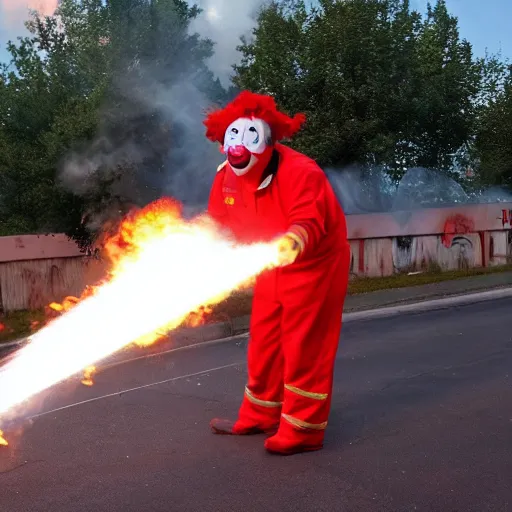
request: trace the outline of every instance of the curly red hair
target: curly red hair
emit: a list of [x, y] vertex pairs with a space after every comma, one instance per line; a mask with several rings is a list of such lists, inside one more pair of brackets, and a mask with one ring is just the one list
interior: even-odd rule
[[299, 131], [306, 120], [306, 116], [301, 113], [297, 114], [292, 118], [278, 111], [274, 98], [268, 95], [259, 94], [248, 91], [243, 91], [230, 103], [226, 107], [222, 109], [215, 110], [209, 113], [203, 123], [206, 127], [206, 137], [213, 142], [223, 143], [226, 130], [232, 122], [241, 117], [252, 117], [262, 119], [270, 126], [272, 134], [272, 138], [274, 142], [289, 138]]

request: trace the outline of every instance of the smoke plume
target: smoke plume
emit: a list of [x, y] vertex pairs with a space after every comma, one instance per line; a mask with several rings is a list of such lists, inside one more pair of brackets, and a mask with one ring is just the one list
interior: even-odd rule
[[359, 214], [412, 211], [420, 209], [453, 206], [464, 204], [512, 202], [512, 194], [500, 187], [492, 187], [480, 191], [466, 192], [459, 183], [442, 171], [420, 167], [409, 168], [399, 182], [394, 182], [383, 168], [367, 166], [354, 166], [341, 169], [326, 169], [326, 174], [340, 203], [346, 215]]
[[[86, 194], [100, 169], [123, 167], [123, 162], [131, 161], [132, 171], [123, 171], [123, 175], [112, 187], [112, 192], [127, 202], [146, 203], [163, 195], [171, 195], [185, 204], [185, 213], [195, 213], [205, 208], [216, 168], [224, 160], [217, 146], [206, 139], [203, 121], [206, 109], [211, 106], [212, 101], [202, 92], [207, 84], [201, 82], [195, 69], [190, 69], [171, 84], [160, 76], [161, 70], [155, 70], [150, 63], [139, 62], [140, 73], [137, 85], [120, 82], [115, 86], [125, 97], [127, 104], [137, 104], [137, 110], [123, 112], [127, 124], [135, 127], [125, 136], [118, 136], [101, 127], [95, 140], [84, 150], [66, 156], [60, 177], [66, 187], [76, 193]], [[205, 63], [226, 89], [231, 86], [232, 65], [240, 61], [240, 53], [236, 50], [242, 36], [250, 37], [256, 22], [256, 13], [267, 0], [256, 0], [237, 2], [230, 0], [192, 0], [188, 3], [197, 5], [204, 11], [190, 24], [189, 33], [212, 40], [214, 44], [214, 55]], [[142, 134], [135, 136], [138, 119], [149, 116], [154, 117], [171, 128], [168, 139], [147, 143]], [[157, 153], [164, 156], [163, 172], [159, 165], [149, 168], [147, 164]], [[181, 56], [185, 64], [190, 57], [185, 54]], [[96, 225], [100, 222], [96, 215], [92, 220]]]
[[240, 54], [236, 49], [240, 42], [241, 35], [249, 38], [256, 23], [256, 18], [260, 9], [266, 4], [268, 0], [248, 0], [244, 1], [224, 0], [200, 0], [196, 3], [204, 12], [191, 24], [191, 30], [200, 34], [204, 37], [211, 39], [215, 44], [215, 54], [209, 61], [209, 65], [212, 70], [219, 78], [224, 86], [229, 87], [233, 64], [238, 64], [240, 60]]

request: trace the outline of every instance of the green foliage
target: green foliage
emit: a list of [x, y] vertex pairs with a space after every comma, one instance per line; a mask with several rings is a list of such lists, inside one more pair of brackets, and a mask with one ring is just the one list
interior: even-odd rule
[[475, 144], [480, 162], [480, 173], [481, 181], [485, 184], [499, 185], [512, 189], [512, 65], [509, 70], [509, 76], [503, 88], [493, 99], [481, 115]]
[[397, 179], [407, 167], [420, 166], [449, 170], [456, 164], [455, 156], [461, 149], [472, 144], [479, 107], [492, 93], [504, 75], [496, 60], [474, 59], [470, 43], [460, 38], [457, 19], [449, 14], [444, 0], [439, 0], [433, 8], [430, 4], [424, 18], [411, 8], [409, 0], [321, 0], [319, 8], [308, 11], [302, 1], [274, 2], [261, 12], [252, 42], [241, 45], [242, 63], [235, 68], [237, 87], [273, 94], [280, 105], [289, 112], [304, 111], [310, 120], [302, 134], [293, 141], [294, 145], [317, 159], [321, 165], [341, 167], [355, 163], [383, 165]]
[[[121, 208], [127, 197], [124, 190], [129, 188], [131, 202], [135, 196], [141, 204], [155, 198], [147, 184], [153, 174], [162, 173], [172, 139], [179, 126], [170, 126], [168, 118], [163, 119], [158, 108], [149, 106], [148, 97], [181, 80], [188, 80], [216, 101], [223, 101], [226, 93], [204, 63], [213, 53], [213, 42], [188, 33], [189, 24], [201, 11], [182, 0], [80, 0], [62, 0], [56, 17], [33, 18], [27, 24], [31, 35], [7, 46], [12, 60], [2, 68], [0, 78], [0, 235], [62, 230], [86, 245], [91, 237], [82, 220], [108, 207]], [[61, 179], [62, 168], [66, 169], [66, 180]]]
[[[457, 19], [449, 14], [444, 0], [439, 0], [423, 15], [411, 9], [410, 0], [320, 0], [315, 8], [307, 8], [303, 0], [273, 0], [260, 11], [252, 41], [242, 39], [239, 49], [242, 59], [235, 69], [234, 85], [226, 91], [205, 64], [215, 49], [212, 41], [189, 33], [189, 25], [201, 11], [184, 0], [62, 0], [57, 16], [28, 20], [29, 36], [8, 45], [11, 61], [0, 68], [0, 235], [64, 230], [86, 246], [91, 235], [84, 222], [105, 211], [123, 212], [127, 204], [146, 203], [159, 194], [153, 185], [165, 168], [170, 148], [178, 147], [184, 127], [158, 104], [160, 95], [177, 84], [191, 84], [219, 105], [230, 99], [242, 88], [274, 95], [281, 108], [291, 113], [306, 112], [308, 125], [290, 144], [316, 159], [322, 166], [341, 167], [354, 164], [383, 166], [396, 180], [411, 166], [437, 168], [460, 177], [468, 190], [493, 185], [512, 185], [512, 70], [498, 57], [474, 58], [470, 43], [460, 38]], [[465, 177], [466, 168], [476, 173], [472, 179]]]

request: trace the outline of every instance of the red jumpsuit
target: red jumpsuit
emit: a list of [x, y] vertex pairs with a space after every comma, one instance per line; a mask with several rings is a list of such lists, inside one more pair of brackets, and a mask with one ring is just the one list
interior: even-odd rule
[[303, 251], [294, 263], [286, 267], [266, 271], [258, 277], [255, 285], [248, 351], [248, 381], [236, 425], [240, 434], [255, 428], [269, 432], [279, 426], [277, 438], [281, 444], [312, 446], [322, 445], [330, 409], [334, 366], [341, 328], [343, 307], [349, 276], [350, 248], [348, 243], [345, 216], [324, 173], [312, 159], [276, 142], [271, 161], [263, 175], [251, 178], [235, 176], [229, 165], [224, 165], [216, 175], [210, 195], [209, 211], [213, 218], [231, 230], [238, 241], [244, 243], [273, 240], [291, 230], [303, 241]]

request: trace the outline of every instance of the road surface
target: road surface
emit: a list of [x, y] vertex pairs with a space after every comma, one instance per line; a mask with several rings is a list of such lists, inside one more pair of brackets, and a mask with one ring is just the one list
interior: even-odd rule
[[0, 511], [5, 512], [136, 512], [207, 511], [216, 512], [303, 511], [398, 512], [420, 511], [433, 512], [512, 512], [512, 298], [446, 310], [372, 321], [348, 323], [343, 330], [335, 376], [335, 396], [324, 451], [289, 457], [272, 456], [263, 450], [263, 436], [237, 438], [210, 434], [208, 423], [212, 416], [235, 415], [245, 382], [245, 342], [203, 346], [113, 365], [99, 373], [92, 389], [79, 384], [79, 378], [62, 384], [46, 394], [44, 403], [34, 404], [30, 414], [41, 414], [21, 430], [9, 432], [10, 448], [0, 450]]

